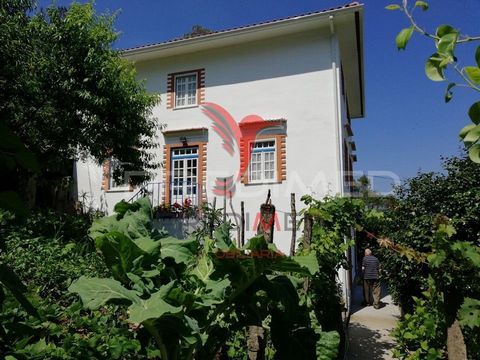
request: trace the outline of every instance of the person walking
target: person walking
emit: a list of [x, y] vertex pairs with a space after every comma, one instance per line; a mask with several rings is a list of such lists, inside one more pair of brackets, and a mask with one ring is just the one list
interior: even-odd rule
[[363, 282], [364, 304], [368, 306], [373, 305], [375, 309], [380, 309], [380, 298], [381, 290], [379, 278], [379, 261], [376, 257], [372, 255], [372, 251], [367, 248], [365, 251], [365, 255], [362, 262]]

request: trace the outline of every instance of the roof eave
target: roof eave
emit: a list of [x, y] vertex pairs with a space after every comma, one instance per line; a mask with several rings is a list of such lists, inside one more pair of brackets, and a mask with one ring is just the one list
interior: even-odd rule
[[267, 37], [271, 37], [285, 33], [292, 33], [302, 31], [302, 27], [309, 28], [320, 27], [327, 24], [329, 17], [333, 14], [339, 16], [358, 11], [362, 9], [362, 4], [341, 8], [323, 12], [316, 14], [305, 15], [297, 17], [244, 27], [201, 36], [192, 38], [178, 40], [131, 49], [124, 50], [120, 54], [125, 58], [134, 61], [139, 61], [175, 55], [183, 53], [194, 52], [216, 47], [227, 46], [229, 40], [233, 43], [238, 43], [239, 40], [250, 41], [255, 40], [255, 37], [261, 38], [262, 33]]

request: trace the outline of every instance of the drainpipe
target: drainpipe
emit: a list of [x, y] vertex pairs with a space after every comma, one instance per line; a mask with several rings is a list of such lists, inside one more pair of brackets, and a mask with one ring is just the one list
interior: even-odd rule
[[[337, 71], [338, 65], [338, 48], [335, 36], [334, 19], [334, 15], [329, 15], [330, 25], [330, 45], [332, 69], [333, 81], [334, 103], [334, 110], [336, 126], [336, 143], [338, 151], [337, 161], [338, 171], [338, 187], [340, 195], [344, 196], [343, 182], [344, 174], [342, 165], [343, 153], [343, 138], [341, 112], [340, 106], [341, 104], [339, 97], [338, 75]], [[347, 320], [349, 316], [351, 304], [351, 288], [345, 273], [343, 279], [346, 298], [346, 308]]]

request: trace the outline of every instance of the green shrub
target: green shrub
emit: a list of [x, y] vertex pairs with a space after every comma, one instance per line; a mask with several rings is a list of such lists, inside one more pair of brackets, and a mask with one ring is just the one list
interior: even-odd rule
[[107, 276], [109, 272], [101, 256], [95, 250], [87, 231], [91, 225], [91, 216], [58, 215], [52, 212], [33, 212], [26, 222], [17, 222], [14, 217], [3, 214], [1, 232], [5, 242], [5, 251], [0, 254], [0, 262], [7, 263], [17, 274], [29, 289], [29, 297], [39, 314], [38, 318], [27, 314], [17, 301], [8, 292], [0, 314], [0, 322], [4, 331], [0, 333], [0, 353], [13, 355], [16, 359], [76, 359], [83, 358], [106, 359], [137, 359], [146, 358], [150, 350], [148, 346], [141, 346], [147, 335], [141, 331], [133, 331], [125, 321], [126, 314], [115, 306], [108, 306], [97, 311], [85, 311], [75, 297], [68, 293], [67, 289], [73, 280], [82, 275], [95, 276]]

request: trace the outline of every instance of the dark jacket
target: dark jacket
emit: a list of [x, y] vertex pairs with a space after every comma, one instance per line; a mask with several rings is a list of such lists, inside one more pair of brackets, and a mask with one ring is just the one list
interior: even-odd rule
[[369, 279], [378, 279], [379, 273], [379, 261], [376, 257], [372, 255], [369, 255], [364, 257], [362, 262], [362, 266], [364, 269], [363, 274], [363, 278], [368, 280]]

